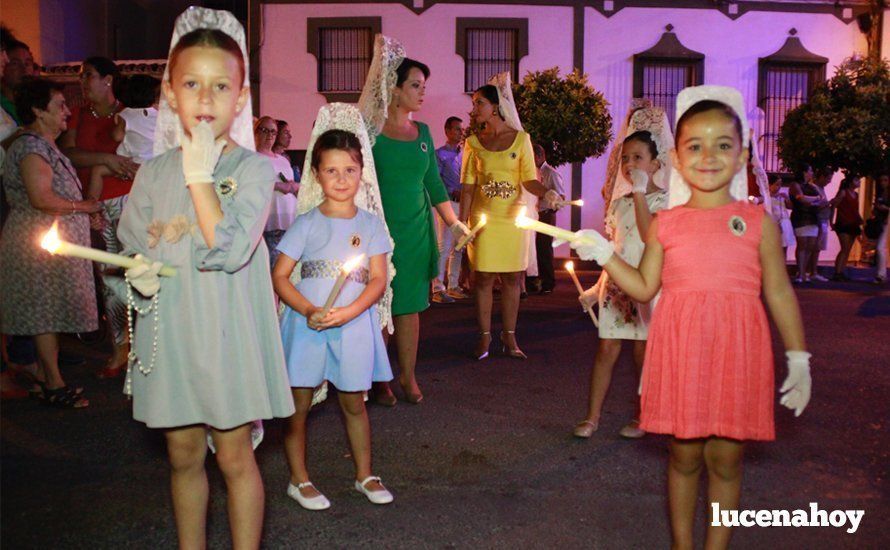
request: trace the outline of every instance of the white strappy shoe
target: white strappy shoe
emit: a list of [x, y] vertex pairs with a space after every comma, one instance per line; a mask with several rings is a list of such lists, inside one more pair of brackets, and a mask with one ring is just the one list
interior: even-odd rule
[[[355, 489], [365, 495], [369, 501], [375, 504], [387, 504], [393, 502], [394, 497], [383, 485], [379, 476], [370, 476], [361, 481], [355, 481]], [[383, 489], [377, 490], [369, 490], [365, 487], [371, 481], [377, 481]]]
[[295, 485], [288, 483], [287, 494], [288, 496], [299, 503], [304, 509], [316, 511], [328, 509], [330, 506], [330, 501], [321, 493], [314, 497], [304, 497], [301, 493], [300, 489], [307, 487], [311, 487], [315, 488], [311, 480]]

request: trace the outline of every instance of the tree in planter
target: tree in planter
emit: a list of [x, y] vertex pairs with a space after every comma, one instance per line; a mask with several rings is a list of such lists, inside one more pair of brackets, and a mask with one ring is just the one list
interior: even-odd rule
[[561, 78], [557, 67], [542, 71], [528, 72], [520, 84], [514, 84], [513, 91], [516, 104], [523, 126], [535, 142], [541, 145], [547, 154], [548, 164], [558, 166], [567, 163], [582, 162], [591, 157], [598, 157], [604, 152], [612, 137], [612, 120], [608, 110], [608, 103], [600, 92], [593, 89], [588, 83], [586, 75], [576, 70]]
[[840, 170], [855, 177], [875, 175], [890, 168], [890, 70], [885, 60], [851, 58], [844, 61], [831, 79], [817, 86], [808, 102], [789, 112], [781, 129], [778, 141], [779, 155], [785, 167], [799, 173], [807, 164], [815, 169]]

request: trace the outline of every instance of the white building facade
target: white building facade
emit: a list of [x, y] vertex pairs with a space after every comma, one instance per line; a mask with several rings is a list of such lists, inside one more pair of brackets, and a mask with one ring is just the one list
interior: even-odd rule
[[[756, 135], [769, 134], [781, 121], [783, 110], [804, 99], [814, 80], [832, 76], [835, 67], [851, 55], [865, 55], [868, 47], [860, 16], [868, 10], [864, 2], [777, 1], [715, 2], [709, 0], [641, 1], [623, 0], [487, 2], [412, 0], [352, 3], [265, 0], [252, 10], [250, 24], [251, 44], [255, 62], [254, 83], [259, 89], [260, 113], [289, 121], [294, 140], [291, 148], [305, 149], [317, 109], [330, 100], [355, 101], [360, 83], [354, 72], [368, 58], [367, 37], [376, 31], [399, 39], [410, 57], [428, 64], [431, 70], [423, 109], [414, 117], [429, 125], [438, 144], [444, 142], [443, 123], [453, 114], [466, 120], [471, 106], [467, 91], [472, 72], [488, 67], [479, 58], [489, 54], [518, 69], [517, 81], [528, 72], [557, 67], [565, 74], [577, 67], [588, 75], [590, 84], [607, 98], [616, 132], [634, 94], [656, 95], [667, 104], [683, 85], [704, 83], [732, 86], [742, 91]], [[603, 227], [602, 189], [607, 154], [578, 165], [558, 168], [574, 198], [584, 198], [584, 208], [560, 211], [558, 222], [562, 227]], [[764, 64], [772, 58], [779, 70], [767, 85]], [[833, 235], [823, 260], [832, 259], [838, 243]], [[362, 42], [355, 47], [333, 51], [350, 39]], [[769, 149], [768, 138], [760, 137], [761, 149]], [[890, 39], [884, 26], [884, 53]], [[804, 58], [782, 58], [789, 51]], [[769, 105], [769, 96], [786, 96]], [[324, 93], [333, 86], [347, 91]], [[838, 181], [828, 189], [832, 197]]]

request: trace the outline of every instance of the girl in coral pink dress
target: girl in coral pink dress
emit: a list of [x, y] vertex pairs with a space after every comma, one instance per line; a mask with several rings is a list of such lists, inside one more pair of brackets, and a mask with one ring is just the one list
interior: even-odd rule
[[[760, 297], [762, 292], [785, 344], [789, 374], [781, 388], [781, 404], [800, 414], [810, 398], [811, 378], [799, 308], [785, 268], [780, 231], [761, 207], [746, 203], [747, 123], [741, 95], [733, 88], [703, 86], [683, 89], [677, 100], [676, 147], [673, 152], [669, 210], [658, 212], [647, 233], [645, 253], [637, 270], [613, 253], [612, 245], [593, 230], [580, 231], [572, 245], [583, 259], [593, 259], [602, 265], [616, 284], [636, 301], [647, 302], [661, 289], [661, 297], [652, 317], [642, 379], [640, 428], [648, 432], [671, 434], [668, 486], [673, 547], [691, 549], [697, 490], [702, 464], [708, 469], [708, 500], [723, 509], [737, 509], [740, 495], [742, 450], [744, 440], [774, 440], [774, 368], [769, 327]], [[730, 528], [709, 523], [706, 548], [724, 548], [729, 542]]]

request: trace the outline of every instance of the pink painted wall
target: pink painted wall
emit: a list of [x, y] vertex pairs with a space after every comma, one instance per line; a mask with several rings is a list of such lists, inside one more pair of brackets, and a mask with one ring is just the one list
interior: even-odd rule
[[[835, 66], [855, 52], [866, 52], [866, 41], [855, 23], [846, 24], [831, 15], [754, 12], [746, 14], [734, 21], [714, 10], [625, 8], [608, 19], [593, 9], [586, 9], [585, 69], [593, 86], [603, 92], [610, 103], [616, 131], [630, 103], [633, 81], [633, 55], [646, 50], [656, 44], [667, 24], [672, 24], [679, 39], [686, 47], [705, 54], [704, 83], [733, 86], [739, 89], [745, 98], [749, 119], [755, 129], [760, 128], [762, 113], [757, 105], [758, 58], [770, 55], [782, 46], [792, 27], [797, 29], [797, 35], [808, 50], [829, 58], [827, 76], [831, 76]], [[605, 156], [585, 162], [584, 168], [584, 193], [585, 205], [582, 215], [582, 226], [599, 228], [603, 225], [603, 202], [600, 194], [607, 160]], [[839, 247], [833, 232], [829, 240], [829, 250], [822, 253], [822, 260], [833, 259]], [[829, 198], [835, 194], [840, 178], [838, 173], [828, 191]]]
[[[321, 4], [300, 5], [263, 4], [263, 30], [261, 100], [262, 113], [289, 120], [294, 135], [293, 148], [305, 148], [315, 114], [325, 100], [316, 90], [316, 59], [306, 52], [306, 18], [311, 17], [381, 16], [383, 33], [400, 39], [410, 56], [428, 64], [432, 72], [424, 108], [415, 118], [429, 124], [437, 144], [443, 142], [442, 124], [450, 114], [465, 118], [470, 103], [463, 91], [463, 60], [454, 52], [456, 17], [520, 17], [529, 19], [529, 55], [520, 62], [520, 73], [558, 66], [565, 72], [572, 68], [573, 21], [571, 7], [438, 4], [419, 15], [398, 4]], [[632, 55], [654, 46], [670, 22], [684, 45], [705, 54], [705, 83], [729, 85], [741, 89], [756, 129], [761, 117], [756, 107], [757, 60], [779, 49], [793, 26], [807, 49], [829, 58], [829, 77], [833, 67], [855, 52], [865, 52], [866, 42], [855, 23], [847, 24], [829, 15], [752, 12], [734, 21], [714, 10], [625, 8], [608, 19], [590, 7], [585, 10], [585, 69], [592, 85], [606, 95], [615, 123], [615, 132], [632, 96]], [[584, 163], [582, 225], [602, 229], [603, 203], [600, 195], [607, 155]], [[825, 261], [837, 251], [837, 241], [832, 233], [829, 251], [822, 254]], [[560, 167], [568, 191], [571, 184], [571, 167]], [[567, 228], [570, 214], [566, 208], [558, 215], [558, 223]], [[887, 47], [890, 25], [885, 25], [885, 52]], [[834, 194], [839, 176], [829, 190], [830, 197]], [[568, 255], [563, 247], [558, 254]]]

